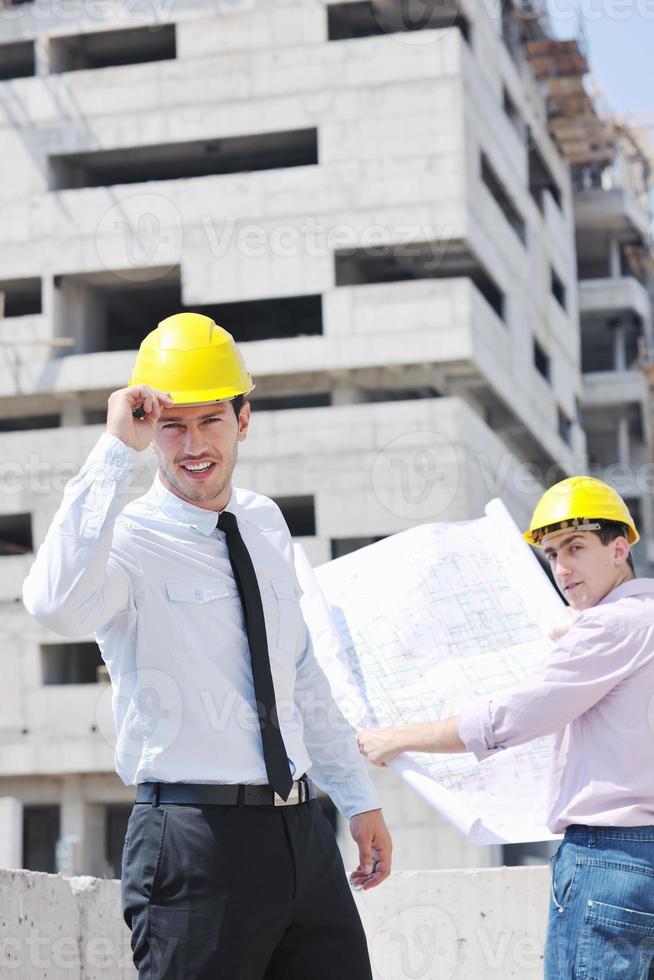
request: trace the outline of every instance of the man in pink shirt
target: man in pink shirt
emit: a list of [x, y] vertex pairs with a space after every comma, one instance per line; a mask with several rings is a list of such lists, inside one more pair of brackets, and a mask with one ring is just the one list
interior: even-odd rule
[[431, 723], [361, 731], [358, 736], [360, 750], [375, 765], [385, 765], [401, 752], [473, 752], [478, 760], [546, 734], [555, 734], [550, 772], [548, 825], [553, 832], [566, 834], [552, 862], [550, 915], [545, 955], [545, 980], [654, 980], [654, 579], [636, 579], [629, 549], [639, 538], [632, 516], [622, 498], [608, 485], [589, 477], [573, 477], [551, 487], [539, 502], [525, 539], [543, 549], [559, 589], [577, 615], [569, 629], [557, 638], [551, 657], [529, 683], [467, 705], [459, 716]]

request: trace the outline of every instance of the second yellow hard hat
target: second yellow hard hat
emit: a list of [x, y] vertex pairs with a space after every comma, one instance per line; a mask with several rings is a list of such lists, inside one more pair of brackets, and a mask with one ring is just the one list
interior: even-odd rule
[[253, 390], [254, 384], [232, 336], [209, 317], [202, 314], [189, 312], [175, 314], [160, 322], [156, 329], [149, 333], [142, 341], [128, 385], [144, 384], [169, 393], [176, 405], [195, 404], [230, 399], [239, 395], [246, 395]]
[[635, 544], [640, 538], [633, 518], [625, 502], [615, 489], [598, 479], [586, 476], [578, 476], [563, 480], [548, 489], [538, 503], [534, 511], [529, 530], [522, 535], [530, 544], [541, 545], [544, 537], [558, 530], [575, 529], [592, 529], [583, 526], [594, 522], [607, 521], [622, 524], [628, 528], [628, 540], [630, 545]]

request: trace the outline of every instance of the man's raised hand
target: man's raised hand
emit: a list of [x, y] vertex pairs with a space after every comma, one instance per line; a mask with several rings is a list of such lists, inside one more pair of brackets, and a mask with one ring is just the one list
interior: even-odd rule
[[[156, 423], [163, 409], [172, 407], [174, 403], [169, 394], [145, 385], [138, 385], [117, 390], [111, 394], [108, 400], [107, 432], [116, 437], [128, 446], [138, 451], [144, 450], [151, 442], [155, 432]], [[133, 413], [142, 406], [144, 418], [135, 418]]]

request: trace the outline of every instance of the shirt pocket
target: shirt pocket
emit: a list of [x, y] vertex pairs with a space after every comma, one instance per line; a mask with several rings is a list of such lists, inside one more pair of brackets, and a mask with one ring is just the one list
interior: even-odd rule
[[244, 635], [244, 626], [240, 599], [236, 587], [226, 582], [204, 579], [184, 579], [165, 582], [168, 604], [174, 618], [182, 649], [194, 653], [214, 656], [241, 643]]

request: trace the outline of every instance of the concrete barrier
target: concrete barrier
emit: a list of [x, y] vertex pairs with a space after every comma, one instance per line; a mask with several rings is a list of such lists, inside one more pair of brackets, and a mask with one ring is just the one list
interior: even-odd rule
[[[455, 871], [397, 872], [379, 889], [355, 895], [367, 932], [376, 980], [536, 980], [541, 977], [548, 890], [547, 870], [543, 867]], [[86, 877], [73, 878], [22, 871], [0, 871], [0, 978], [27, 980], [132, 980], [137, 975], [131, 962], [130, 935], [121, 917], [119, 882]]]
[[357, 898], [367, 935], [376, 980], [541, 980], [549, 887], [547, 867], [526, 867], [455, 871], [398, 872], [380, 887]]

